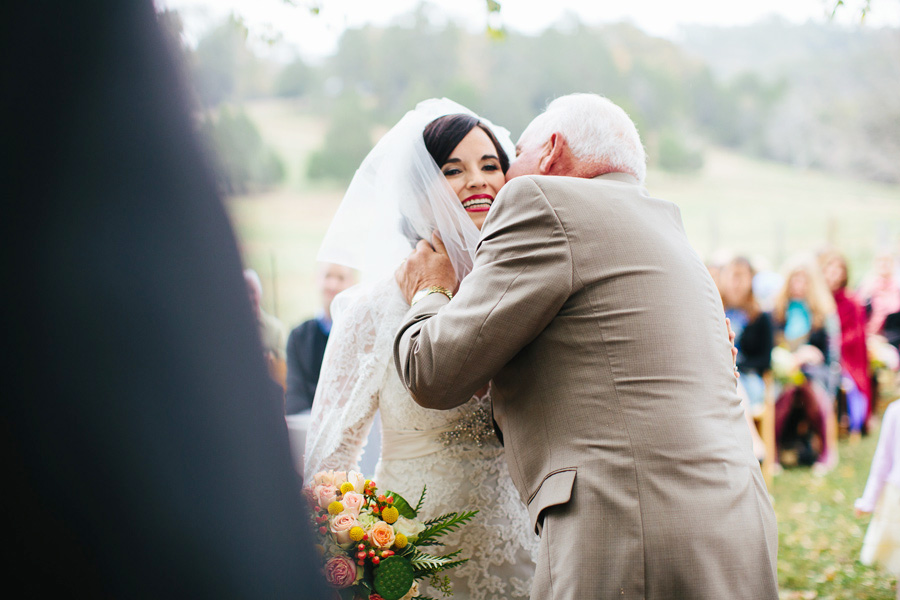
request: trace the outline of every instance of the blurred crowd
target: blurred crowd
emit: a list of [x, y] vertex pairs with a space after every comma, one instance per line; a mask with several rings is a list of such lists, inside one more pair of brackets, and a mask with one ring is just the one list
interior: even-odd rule
[[[720, 257], [707, 265], [720, 291], [725, 311], [736, 334], [737, 362], [740, 373], [739, 388], [749, 423], [761, 417], [767, 395], [775, 402], [776, 463], [786, 466], [807, 465], [826, 472], [837, 463], [836, 441], [842, 433], [853, 440], [868, 433], [871, 418], [877, 411], [879, 398], [892, 393], [900, 360], [900, 270], [891, 252], [879, 252], [869, 272], [863, 275], [857, 287], [850, 287], [851, 276], [845, 256], [832, 247], [814, 254], [797, 256], [787, 261], [779, 273], [766, 267], [765, 262], [741, 256]], [[756, 454], [762, 460], [765, 449], [759, 436], [753, 441]]]
[[[835, 442], [843, 435], [854, 441], [867, 434], [880, 397], [893, 398], [900, 361], [900, 266], [890, 251], [879, 252], [869, 270], [852, 279], [847, 259], [835, 248], [826, 248], [815, 254], [799, 255], [787, 260], [779, 272], [769, 267], [765, 260], [719, 253], [707, 266], [721, 294], [723, 305], [736, 336], [739, 391], [750, 426], [759, 421], [769, 396], [775, 408], [776, 463], [786, 467], [809, 466], [824, 472], [834, 467], [838, 460]], [[313, 317], [288, 332], [283, 323], [260, 307], [263, 291], [259, 276], [249, 268], [244, 274], [270, 373], [285, 391], [285, 413], [290, 416], [310, 411], [332, 322], [331, 305], [336, 295], [356, 283], [354, 271], [341, 265], [320, 263], [314, 276], [321, 306]], [[767, 450], [754, 425], [754, 450], [761, 461]]]

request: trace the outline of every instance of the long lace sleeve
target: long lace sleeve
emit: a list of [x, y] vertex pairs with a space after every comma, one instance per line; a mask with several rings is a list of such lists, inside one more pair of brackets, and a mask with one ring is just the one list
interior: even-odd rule
[[332, 308], [335, 318], [325, 353], [311, 413], [311, 423], [307, 436], [304, 464], [305, 479], [309, 481], [315, 473], [325, 469], [347, 470], [357, 468], [361, 453], [378, 407], [379, 392], [390, 357], [390, 347], [394, 331], [386, 318], [397, 290], [392, 279], [369, 286], [356, 286], [338, 296]]

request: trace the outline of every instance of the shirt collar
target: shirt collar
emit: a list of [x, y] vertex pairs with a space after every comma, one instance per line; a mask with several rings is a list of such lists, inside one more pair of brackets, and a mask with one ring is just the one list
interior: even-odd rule
[[594, 180], [616, 181], [634, 185], [638, 185], [639, 183], [636, 177], [628, 173], [620, 172], [611, 172], [595, 177]]

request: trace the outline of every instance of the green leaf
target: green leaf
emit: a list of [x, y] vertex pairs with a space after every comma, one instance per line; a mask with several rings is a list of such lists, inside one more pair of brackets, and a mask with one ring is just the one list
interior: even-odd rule
[[505, 28], [501, 27], [497, 27], [487, 26], [486, 32], [489, 38], [494, 41], [502, 41], [506, 39], [506, 32]]
[[466, 523], [476, 516], [479, 510], [460, 513], [449, 513], [431, 520], [426, 523], [426, 528], [417, 538], [416, 544], [422, 546], [428, 546], [428, 539], [434, 539], [456, 530], [462, 525]]
[[415, 508], [415, 512], [418, 513], [421, 511], [426, 495], [427, 489], [427, 485], [425, 485]]
[[496, 0], [486, 0], [487, 9], [489, 13], [499, 13], [501, 10], [501, 3]]
[[417, 549], [409, 559], [411, 564], [416, 570], [416, 577], [437, 573], [465, 563], [469, 559], [460, 559], [454, 560], [461, 551], [456, 551], [445, 556], [439, 556], [428, 554]]
[[387, 491], [384, 495], [393, 497], [393, 501], [392, 506], [398, 509], [399, 514], [404, 517], [411, 519], [415, 519], [418, 513], [416, 509], [413, 509], [411, 505], [401, 496], [397, 492]]

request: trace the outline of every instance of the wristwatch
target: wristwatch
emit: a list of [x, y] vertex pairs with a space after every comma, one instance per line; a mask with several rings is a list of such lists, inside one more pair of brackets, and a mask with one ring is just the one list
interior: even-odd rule
[[453, 294], [447, 288], [440, 286], [431, 286], [415, 293], [411, 301], [410, 306], [414, 305], [425, 297], [431, 294], [436, 293], [444, 294], [447, 298], [452, 300]]

